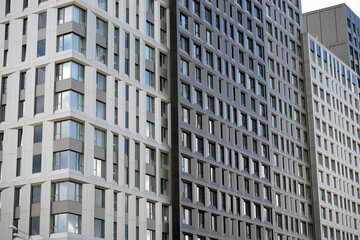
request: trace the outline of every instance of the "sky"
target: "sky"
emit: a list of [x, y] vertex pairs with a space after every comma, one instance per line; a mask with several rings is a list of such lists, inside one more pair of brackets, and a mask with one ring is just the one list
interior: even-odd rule
[[301, 0], [302, 2], [302, 11], [303, 13], [318, 9], [319, 9], [331, 6], [336, 5], [343, 3], [347, 4], [353, 12], [355, 12], [360, 18], [360, 0]]

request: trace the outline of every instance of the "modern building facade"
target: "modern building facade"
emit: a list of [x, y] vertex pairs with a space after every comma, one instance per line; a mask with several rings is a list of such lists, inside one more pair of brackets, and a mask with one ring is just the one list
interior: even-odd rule
[[360, 78], [353, 70], [313, 37], [308, 34], [304, 34], [303, 39], [305, 74], [307, 81], [306, 88], [307, 96], [306, 100], [307, 106], [310, 146], [312, 146], [310, 153], [312, 181], [312, 191], [314, 204], [314, 216], [315, 234], [316, 239], [359, 239], [359, 218], [360, 202], [359, 173], [359, 136], [360, 132], [359, 91]]
[[168, 1], [107, 1], [18, 1], [0, 0], [1, 57], [1, 126], [0, 197], [1, 201], [0, 239], [12, 239], [11, 224], [38, 239], [156, 239], [173, 239], [171, 229], [171, 177], [170, 168], [171, 124], [168, 69], [169, 19]]
[[304, 26], [304, 32], [308, 32], [326, 46], [331, 51], [337, 55], [345, 64], [350, 66], [352, 70], [353, 70], [360, 74], [359, 64], [360, 44], [360, 18], [345, 4], [338, 5], [310, 12], [303, 14]]
[[[175, 239], [194, 240], [241, 239], [289, 240], [308, 239], [358, 239], [359, 179], [357, 168], [358, 134], [358, 78], [349, 67], [310, 35], [302, 33], [301, 1], [239, 0], [89, 0], [29, 0], [25, 1], [0, 0], [0, 239], [12, 239], [11, 224], [36, 239], [91, 239], [162, 240]], [[19, 232], [20, 236], [27, 239], [28, 235]]]
[[301, 43], [301, 10], [299, 1], [178, 1], [169, 8], [177, 18], [177, 29], [173, 29], [170, 38], [179, 42], [170, 46], [171, 61], [176, 62], [171, 71], [172, 79], [178, 79], [170, 97], [177, 99], [173, 105], [173, 131], [172, 152], [179, 155], [173, 158], [180, 160], [178, 165], [173, 164], [173, 198], [174, 233], [182, 239], [227, 239], [231, 238], [252, 239], [306, 239], [312, 237], [312, 207], [310, 195], [310, 186], [305, 107], [304, 80], [302, 74]]

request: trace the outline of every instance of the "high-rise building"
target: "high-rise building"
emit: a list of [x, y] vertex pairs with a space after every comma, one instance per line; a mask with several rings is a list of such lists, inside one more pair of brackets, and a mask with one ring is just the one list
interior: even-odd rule
[[21, 231], [44, 238], [79, 239], [103, 238], [108, 239], [156, 239], [173, 239], [171, 233], [171, 183], [170, 160], [171, 130], [168, 59], [169, 49], [169, 13], [167, 0], [151, 1], [113, 0], [72, 1], [36, 0], [22, 1], [0, 0], [1, 111], [0, 136], [1, 140], [0, 181], [0, 239], [11, 239], [12, 233], [8, 225], [14, 225]]
[[357, 233], [360, 189], [357, 167], [359, 144], [358, 77], [330, 51], [308, 34], [302, 35], [302, 14], [299, 0], [274, 1], [266, 0], [56, 0], [0, 0], [0, 239], [11, 239], [14, 232], [24, 238], [53, 239], [200, 240], [235, 239], [278, 240], [293, 239], [359, 239]]
[[300, 1], [183, 1], [173, 1], [170, 7], [171, 15], [177, 15], [177, 21], [170, 33], [171, 42], [170, 49], [172, 68], [172, 89], [173, 138], [172, 145], [173, 159], [179, 159], [178, 164], [173, 163], [173, 233], [183, 239], [224, 239], [240, 237], [244, 239], [278, 239], [297, 238], [306, 239], [312, 236], [310, 186], [305, 107], [304, 80], [302, 74], [301, 43], [301, 18]]
[[359, 64], [360, 65], [359, 59], [360, 55], [360, 18], [345, 4], [338, 5], [326, 8], [313, 11], [303, 14], [304, 25], [304, 31], [309, 33], [321, 42], [325, 46], [339, 57], [345, 64], [350, 66], [352, 70], [353, 70], [360, 74]]
[[303, 39], [305, 78], [306, 82], [306, 100], [310, 151], [309, 156], [311, 160], [311, 181], [314, 211], [314, 226], [316, 230], [314, 234], [315, 239], [359, 239], [360, 188], [359, 171], [360, 132], [359, 89], [360, 78], [349, 66], [316, 39], [308, 34], [304, 34]]

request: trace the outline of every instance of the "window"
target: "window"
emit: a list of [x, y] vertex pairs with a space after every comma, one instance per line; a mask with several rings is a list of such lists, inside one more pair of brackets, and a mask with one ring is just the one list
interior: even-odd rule
[[42, 142], [42, 133], [43, 125], [37, 125], [39, 126], [34, 126], [34, 143]]
[[104, 21], [98, 18], [96, 18], [96, 33], [106, 38], [107, 36], [107, 23]]
[[1, 94], [7, 94], [8, 82], [8, 77], [3, 77], [2, 80], [2, 89]]
[[31, 204], [35, 204], [40, 203], [41, 197], [41, 185], [32, 185], [31, 188]]
[[96, 60], [104, 64], [107, 64], [107, 49], [97, 44], [96, 47]]
[[34, 155], [33, 158], [33, 160], [32, 173], [36, 173], [41, 172], [41, 163], [42, 155]]
[[81, 216], [73, 214], [67, 213], [62, 213], [64, 214], [60, 214], [52, 215], [51, 220], [51, 233], [71, 232], [72, 233], [81, 234]]
[[55, 94], [55, 110], [64, 109], [68, 109], [70, 108], [75, 109], [81, 111], [83, 111], [83, 104], [84, 106], [83, 99], [84, 98], [83, 94], [73, 91], [63, 91], [65, 92], [60, 92]]
[[153, 97], [147, 95], [146, 98], [146, 110], [149, 112], [154, 113], [155, 111], [155, 101]]
[[150, 37], [154, 38], [154, 26], [151, 22], [147, 21], [146, 22], [146, 35]]
[[153, 192], [156, 192], [156, 178], [153, 176], [146, 174], [145, 177], [145, 190]]
[[192, 216], [191, 209], [183, 208], [184, 212], [183, 210], [184, 217], [183, 215], [183, 224], [190, 225], [192, 224]]
[[8, 65], [8, 50], [4, 50], [3, 63], [3, 65], [4, 67]]
[[189, 158], [188, 157], [184, 157], [183, 155], [182, 160], [182, 170], [183, 172], [191, 174], [191, 163]]
[[71, 61], [62, 63], [56, 65], [56, 81], [59, 81], [72, 78], [81, 82], [85, 81], [84, 80], [84, 66], [75, 62]]
[[6, 23], [5, 26], [5, 34], [3, 35], [5, 35], [4, 39], [7, 40], [9, 39], [9, 33], [10, 23]]
[[44, 111], [44, 96], [39, 96], [35, 98], [35, 114], [39, 113], [43, 113]]
[[52, 201], [61, 201], [68, 200], [77, 202], [81, 202], [82, 186], [81, 184], [75, 183], [73, 182], [68, 181], [64, 182], [52, 183]]
[[45, 39], [43, 40], [39, 40], [37, 43], [37, 57], [40, 57], [45, 55], [46, 47], [46, 41]]
[[185, 15], [181, 13], [180, 18], [180, 25], [186, 29], [188, 29], [188, 17]]
[[147, 214], [147, 218], [150, 219], [155, 220], [156, 213], [155, 210], [155, 203], [151, 202], [147, 202], [146, 204]]
[[94, 131], [94, 146], [96, 146], [100, 148], [106, 148], [106, 132], [95, 128]]
[[6, 14], [10, 13], [11, 9], [11, 0], [6, 0], [5, 9], [5, 14]]
[[24, 18], [23, 21], [23, 23], [22, 34], [25, 35], [27, 34], [28, 22], [28, 18]]
[[36, 217], [31, 217], [30, 220], [30, 235], [39, 235], [40, 225], [40, 216], [34, 216]]
[[21, 158], [17, 158], [16, 167], [16, 177], [17, 177], [21, 175]]
[[150, 13], [151, 14], [155, 13], [154, 12], [154, 0], [146, 0], [146, 12]]
[[183, 182], [182, 185], [182, 197], [187, 199], [192, 200], [192, 185], [191, 183]]
[[98, 7], [103, 10], [106, 11], [107, 11], [107, 0], [98, 0]]
[[71, 21], [73, 21], [83, 26], [85, 26], [85, 11], [82, 9], [77, 7], [77, 6], [72, 5], [70, 6], [69, 6], [61, 8], [58, 9], [58, 24], [62, 24]]
[[155, 74], [152, 72], [146, 69], [145, 72], [145, 82], [147, 85], [155, 88]]
[[151, 122], [147, 121], [146, 124], [146, 136], [149, 138], [155, 139], [155, 124]]
[[149, 61], [154, 62], [155, 60], [155, 49], [153, 47], [146, 45], [145, 46], [145, 59]]
[[45, 12], [41, 13], [38, 16], [38, 29], [41, 29], [46, 28], [47, 17], [47, 13]]
[[101, 118], [99, 119], [104, 119], [105, 121], [106, 117], [106, 104], [102, 102], [97, 100], [96, 103], [96, 117]]
[[146, 236], [146, 240], [155, 240], [155, 232], [156, 231], [152, 230], [147, 229]]
[[104, 238], [104, 229], [105, 231], [104, 226], [104, 220], [98, 219], [94, 219], [94, 236], [100, 238]]
[[101, 189], [95, 188], [95, 207], [104, 208], [105, 208], [105, 191]]
[[186, 60], [182, 59], [180, 61], [180, 65], [181, 71], [182, 73], [188, 76], [189, 74], [189, 64]]
[[83, 124], [75, 121], [73, 120], [64, 120], [66, 121], [57, 122], [55, 123], [54, 136], [54, 140], [57, 140], [67, 138], [72, 138], [76, 140], [83, 141]]
[[65, 169], [68, 168], [73, 169], [78, 171], [82, 171], [83, 166], [83, 155], [80, 153], [68, 150], [66, 151], [56, 152], [54, 153], [53, 162], [53, 170]]
[[58, 36], [57, 39], [57, 52], [65, 51], [68, 50], [72, 49], [81, 53], [85, 54], [85, 43], [84, 38], [74, 33], [69, 33], [67, 34]]
[[106, 90], [106, 76], [100, 73], [97, 73], [97, 88], [98, 90], [103, 91], [105, 92]]
[[105, 178], [106, 176], [106, 161], [100, 159], [94, 158], [94, 176], [99, 176], [97, 177]]

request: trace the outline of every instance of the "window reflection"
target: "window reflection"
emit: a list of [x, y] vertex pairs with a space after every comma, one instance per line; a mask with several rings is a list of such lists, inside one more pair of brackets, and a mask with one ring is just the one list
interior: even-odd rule
[[83, 26], [85, 26], [85, 11], [82, 9], [72, 5], [73, 6], [69, 6], [58, 9], [58, 24], [62, 24], [71, 21], [73, 21]]
[[51, 221], [52, 221], [51, 228], [51, 232], [53, 233], [70, 232], [74, 233], [81, 234], [81, 227], [80, 229], [81, 223], [81, 216], [75, 215], [76, 214], [64, 213], [66, 214], [61, 214], [53, 215]]
[[73, 91], [69, 90], [71, 91], [66, 91], [58, 93], [55, 94], [55, 110], [64, 109], [68, 109], [70, 108], [75, 109], [81, 111], [83, 111], [83, 94]]
[[54, 183], [52, 186], [52, 201], [61, 201], [68, 200], [77, 202], [81, 202], [81, 194], [82, 188], [81, 184], [76, 183], [72, 182], [60, 182], [58, 183]]
[[84, 78], [84, 66], [75, 62], [69, 61], [70, 62], [66, 62], [58, 64], [57, 63], [56, 70], [56, 80], [58, 81], [66, 79], [72, 78], [81, 82], [83, 82]]
[[85, 45], [84, 38], [74, 33], [69, 33], [67, 34], [58, 36], [57, 39], [57, 52], [65, 51], [71, 49], [72, 49], [84, 54], [85, 52]]
[[76, 140], [83, 141], [83, 124], [72, 120], [64, 120], [66, 121], [56, 122], [55, 124], [54, 139], [57, 140], [67, 138], [72, 138]]
[[83, 155], [80, 153], [68, 150], [68, 151], [55, 152], [54, 154], [53, 163], [53, 170], [65, 169], [68, 168], [73, 169], [78, 171], [82, 171], [83, 167]]

